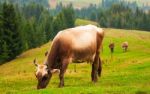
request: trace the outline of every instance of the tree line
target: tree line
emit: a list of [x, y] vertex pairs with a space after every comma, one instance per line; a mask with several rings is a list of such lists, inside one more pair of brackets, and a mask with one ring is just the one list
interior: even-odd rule
[[26, 5], [22, 6], [14, 5], [10, 3], [6, 3], [6, 2], [0, 4], [1, 8], [0, 6], [0, 64], [2, 64], [2, 63], [13, 59], [21, 53], [26, 50], [40, 46], [48, 41], [53, 39], [53, 38], [58, 32], [60, 30], [68, 28], [74, 27], [75, 18], [74, 13], [74, 11], [71, 4], [67, 6], [62, 8], [61, 12], [54, 16], [52, 16], [50, 10], [38, 4], [33, 3]]
[[105, 8], [101, 6], [97, 6], [92, 4], [88, 7], [87, 8], [77, 9], [75, 11], [76, 17], [79, 18], [86, 19], [98, 22], [100, 26], [109, 28], [113, 28], [130, 29], [143, 30], [150, 31], [150, 10], [147, 12], [146, 12], [143, 10], [137, 7], [135, 9], [131, 8], [130, 7], [123, 4], [124, 3], [120, 3], [118, 4], [114, 4], [109, 8]]

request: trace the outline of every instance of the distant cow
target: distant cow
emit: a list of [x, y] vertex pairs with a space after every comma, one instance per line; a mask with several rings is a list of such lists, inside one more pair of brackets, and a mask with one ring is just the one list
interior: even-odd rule
[[122, 48], [124, 52], [126, 52], [128, 48], [128, 42], [123, 42], [122, 44]]
[[114, 51], [115, 44], [112, 42], [109, 44], [109, 47], [112, 54]]
[[38, 82], [37, 89], [41, 89], [46, 87], [49, 82], [49, 81], [52, 76], [53, 71], [55, 68], [55, 71], [60, 70], [60, 72], [59, 76], [60, 80], [59, 87], [63, 87], [64, 85], [64, 74], [66, 70], [69, 63], [74, 62], [78, 63], [79, 62], [84, 61], [91, 62], [92, 66], [92, 68], [91, 77], [93, 82], [97, 82], [98, 79], [97, 76], [100, 76], [102, 68], [101, 67], [101, 60], [99, 56], [100, 51], [100, 46], [101, 46], [104, 35], [104, 31], [102, 29], [92, 25], [88, 25], [84, 26], [80, 26], [73, 28], [67, 29], [59, 32], [55, 37], [52, 43], [51, 49], [49, 52], [47, 56], [47, 60], [45, 61], [43, 65], [38, 65], [35, 60], [34, 63], [37, 67], [37, 70], [35, 74], [37, 78]]

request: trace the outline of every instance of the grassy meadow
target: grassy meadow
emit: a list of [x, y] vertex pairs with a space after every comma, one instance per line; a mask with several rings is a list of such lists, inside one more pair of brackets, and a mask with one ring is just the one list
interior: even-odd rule
[[87, 20], [81, 19], [76, 19], [75, 24], [77, 26], [90, 24], [94, 25], [99, 26], [97, 22]]
[[[34, 74], [36, 69], [35, 68], [34, 64], [32, 62], [34, 58], [37, 58], [38, 62], [41, 63], [45, 60], [44, 54], [45, 52], [50, 49], [51, 43], [51, 42], [48, 43], [38, 48], [32, 49], [27, 51], [23, 53], [15, 59], [2, 65], [0, 65], [0, 94], [46, 94], [44, 93], [53, 94], [150, 94], [150, 32], [132, 30], [112, 29], [108, 28], [103, 30], [105, 30], [105, 37], [103, 43], [103, 53], [102, 51], [100, 55], [101, 57], [103, 62], [103, 66], [102, 75], [99, 79], [98, 83], [95, 84], [91, 82], [91, 76], [90, 78], [91, 69], [91, 65], [86, 63], [78, 64], [76, 64], [77, 70], [77, 72], [74, 72], [74, 63], [70, 64], [67, 71], [65, 75], [65, 87], [61, 88], [58, 88], [59, 79], [58, 74], [54, 74], [49, 84], [46, 89], [40, 90], [36, 90], [37, 81]], [[115, 44], [115, 48], [113, 56], [111, 58], [110, 51], [108, 47], [108, 45], [112, 40]], [[121, 48], [121, 43], [125, 41], [128, 41], [129, 45], [129, 47], [128, 51], [124, 53]]]

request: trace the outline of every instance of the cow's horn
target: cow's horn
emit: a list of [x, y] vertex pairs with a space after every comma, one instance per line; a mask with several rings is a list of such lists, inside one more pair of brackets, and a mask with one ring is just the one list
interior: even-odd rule
[[36, 61], [36, 59], [35, 58], [33, 62], [35, 66], [39, 66], [38, 65]]

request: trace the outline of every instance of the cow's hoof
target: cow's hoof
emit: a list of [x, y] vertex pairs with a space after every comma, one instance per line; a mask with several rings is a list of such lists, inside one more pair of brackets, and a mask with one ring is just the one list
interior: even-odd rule
[[98, 83], [98, 79], [93, 79], [92, 82], [96, 83], [97, 81]]
[[61, 85], [57, 86], [60, 88], [65, 87], [63, 86], [59, 86]]
[[64, 84], [59, 84], [58, 88], [59, 87], [60, 88], [64, 87]]

